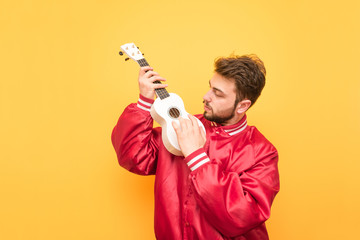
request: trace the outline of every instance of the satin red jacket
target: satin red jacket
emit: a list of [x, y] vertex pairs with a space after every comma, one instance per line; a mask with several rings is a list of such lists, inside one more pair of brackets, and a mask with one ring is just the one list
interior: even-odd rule
[[222, 126], [204, 119], [202, 115], [196, 115], [205, 126], [207, 139], [204, 147], [194, 152], [186, 158], [173, 155], [166, 150], [161, 139], [161, 128], [153, 128], [153, 120], [149, 111], [153, 101], [141, 96], [138, 103], [129, 105], [120, 117], [112, 133], [112, 142], [118, 157], [119, 164], [126, 169], [136, 174], [145, 175], [155, 174], [155, 234], [157, 239], [164, 240], [190, 239], [209, 240], [232, 239], [263, 240], [268, 238], [265, 222], [270, 217], [270, 208], [275, 196], [279, 190], [278, 159], [278, 153], [274, 146], [254, 127], [248, 126], [246, 116], [237, 124], [230, 126]]

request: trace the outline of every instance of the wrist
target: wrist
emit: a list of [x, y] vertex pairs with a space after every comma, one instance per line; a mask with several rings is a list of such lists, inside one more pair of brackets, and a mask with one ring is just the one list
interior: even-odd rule
[[202, 148], [190, 148], [192, 149], [188, 149], [184, 151], [182, 151], [182, 152], [185, 158], [187, 157], [198, 150]]
[[140, 95], [148, 99], [149, 99], [153, 100], [155, 96], [155, 93], [154, 92], [150, 92], [140, 91]]

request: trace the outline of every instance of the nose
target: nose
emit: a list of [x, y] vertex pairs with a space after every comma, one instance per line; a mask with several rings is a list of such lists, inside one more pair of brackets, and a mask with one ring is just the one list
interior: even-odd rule
[[205, 100], [207, 102], [211, 102], [211, 90], [210, 90], [203, 96], [203, 100]]

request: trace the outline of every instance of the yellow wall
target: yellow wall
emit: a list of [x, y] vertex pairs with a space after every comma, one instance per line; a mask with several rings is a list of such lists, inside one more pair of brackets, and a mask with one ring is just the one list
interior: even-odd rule
[[0, 148], [0, 239], [153, 239], [153, 177], [142, 177], [131, 174], [119, 167], [110, 140], [111, 131], [119, 115], [127, 104], [137, 100], [137, 63], [125, 61], [118, 54], [120, 44], [135, 42], [145, 54], [150, 64], [168, 80], [169, 90], [182, 96], [190, 113], [202, 112], [202, 97], [208, 88], [208, 81], [212, 74], [213, 60], [220, 55], [257, 53], [267, 66], [267, 85], [259, 101], [248, 113], [249, 123], [258, 127], [278, 148], [280, 155], [281, 191], [275, 201], [268, 227], [271, 239], [289, 240], [318, 239], [359, 239], [360, 165], [359, 141], [360, 131], [360, 33], [360, 4], [357, 0], [331, 1], [279, 1], [260, 0], [256, 1], [196, 1], [192, 0], [172, 1], [120, 1], [21, 0], [0, 2]]

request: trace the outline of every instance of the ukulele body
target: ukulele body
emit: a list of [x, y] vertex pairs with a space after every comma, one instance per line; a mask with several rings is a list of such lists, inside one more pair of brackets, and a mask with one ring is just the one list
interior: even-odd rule
[[[183, 101], [177, 94], [173, 93], [169, 93], [170, 96], [164, 99], [157, 98], [154, 102], [151, 108], [150, 112], [152, 117], [155, 121], [161, 125], [162, 129], [162, 137], [163, 143], [167, 150], [173, 154], [177, 156], [183, 156], [178, 142], [176, 133], [172, 125], [172, 122], [175, 121], [180, 125], [178, 118], [181, 117], [185, 119], [189, 119], [187, 111], [185, 109]], [[201, 121], [196, 118], [199, 125], [203, 130], [206, 133], [205, 129]]]

